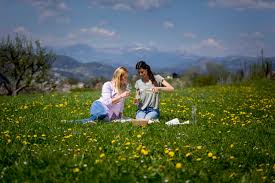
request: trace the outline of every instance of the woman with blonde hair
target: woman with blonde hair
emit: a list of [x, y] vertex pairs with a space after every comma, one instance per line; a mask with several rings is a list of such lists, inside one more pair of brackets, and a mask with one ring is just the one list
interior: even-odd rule
[[124, 102], [126, 98], [130, 95], [130, 91], [127, 91], [128, 77], [128, 70], [124, 67], [119, 67], [114, 71], [113, 76], [111, 81], [108, 81], [103, 84], [102, 88], [101, 97], [97, 100], [92, 103], [90, 110], [90, 114], [91, 114], [90, 118], [79, 120], [77, 120], [77, 122], [86, 123], [94, 123], [95, 120], [99, 120], [110, 121], [114, 120], [121, 119], [124, 107]]

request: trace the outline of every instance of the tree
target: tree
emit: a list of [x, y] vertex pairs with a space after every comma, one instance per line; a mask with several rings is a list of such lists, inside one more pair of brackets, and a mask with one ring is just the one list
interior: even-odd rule
[[32, 86], [36, 83], [43, 82], [47, 78], [49, 69], [51, 65], [55, 59], [55, 55], [51, 52], [41, 47], [40, 41], [35, 41], [35, 47], [33, 47], [32, 41], [27, 40], [25, 36], [16, 35], [15, 39], [11, 39], [9, 36], [5, 39], [0, 42], [0, 82], [4, 87], [7, 91], [9, 95], [15, 96], [21, 91], [26, 88]]
[[224, 83], [228, 76], [229, 76], [229, 72], [227, 70], [223, 65], [216, 63], [212, 62], [208, 62], [207, 64], [206, 62], [206, 67], [208, 74], [210, 77], [211, 78], [215, 80], [213, 81], [220, 83]]

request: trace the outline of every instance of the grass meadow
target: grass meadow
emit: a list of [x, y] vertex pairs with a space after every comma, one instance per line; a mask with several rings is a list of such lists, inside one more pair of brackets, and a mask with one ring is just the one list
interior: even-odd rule
[[[76, 92], [65, 94], [54, 93], [50, 94], [21, 95], [14, 97], [0, 96], [0, 182], [275, 182], [275, 81], [260, 80], [240, 84], [178, 89], [172, 93], [161, 93], [160, 122], [142, 127], [136, 127], [129, 123], [110, 123], [98, 122], [97, 125], [68, 123], [62, 121], [67, 120], [80, 119], [89, 117], [89, 109], [92, 102], [100, 96], [100, 91]], [[191, 120], [191, 107], [196, 105], [197, 111], [196, 116], [197, 120], [196, 124], [169, 126], [164, 123], [174, 118], [178, 118], [182, 121]], [[132, 104], [134, 94], [126, 102], [124, 116], [135, 117], [136, 106]]]

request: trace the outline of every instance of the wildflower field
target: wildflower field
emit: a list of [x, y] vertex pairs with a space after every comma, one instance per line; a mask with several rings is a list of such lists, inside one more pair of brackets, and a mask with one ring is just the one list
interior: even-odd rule
[[[230, 182], [275, 182], [275, 81], [261, 80], [240, 84], [221, 86], [212, 86], [200, 88], [188, 88], [178, 89], [173, 93], [161, 93], [160, 122], [142, 127], [136, 127], [129, 123], [108, 123], [100, 122], [96, 125], [68, 123], [62, 120], [80, 119], [89, 117], [89, 108], [93, 100], [100, 97], [100, 91], [82, 92], [74, 92], [67, 94], [49, 94], [21, 95], [14, 97], [0, 96], [0, 182]], [[197, 106], [196, 123], [186, 125], [169, 126], [164, 123], [176, 117], [182, 121], [191, 120], [191, 106]], [[133, 96], [127, 100], [124, 116], [135, 117], [136, 106], [132, 104]]]

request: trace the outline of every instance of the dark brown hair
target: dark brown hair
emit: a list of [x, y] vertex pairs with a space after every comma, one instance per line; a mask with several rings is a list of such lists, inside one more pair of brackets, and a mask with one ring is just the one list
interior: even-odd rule
[[136, 65], [136, 69], [138, 70], [142, 68], [143, 69], [147, 70], [149, 78], [154, 86], [158, 86], [157, 81], [155, 79], [153, 72], [151, 70], [150, 66], [143, 61], [139, 61]]

